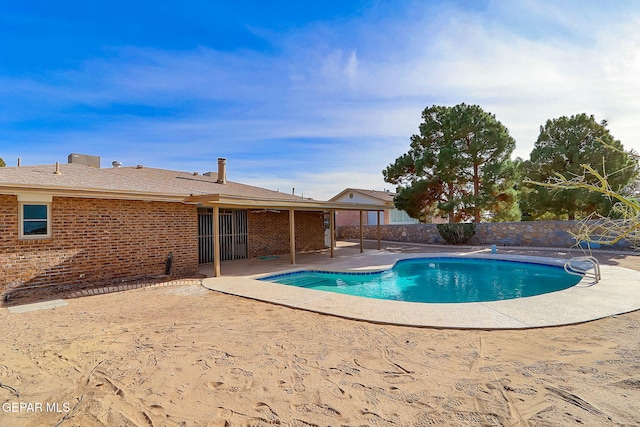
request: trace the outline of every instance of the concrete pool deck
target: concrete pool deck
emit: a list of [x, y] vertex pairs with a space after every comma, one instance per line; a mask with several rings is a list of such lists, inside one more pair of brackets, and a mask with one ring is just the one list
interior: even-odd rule
[[468, 249], [452, 252], [453, 247], [416, 249], [414, 244], [411, 252], [383, 250], [368, 250], [363, 253], [349, 252], [328, 261], [323, 253], [299, 257], [301, 265], [287, 266], [283, 260], [263, 261], [248, 260], [230, 263], [221, 277], [203, 279], [203, 286], [211, 290], [300, 309], [347, 318], [379, 323], [424, 327], [478, 329], [519, 329], [558, 326], [585, 322], [640, 309], [640, 271], [609, 264], [601, 264], [602, 280], [593, 286], [590, 279], [584, 279], [577, 285], [566, 290], [530, 297], [498, 301], [470, 303], [417, 303], [374, 299], [314, 290], [256, 280], [260, 277], [296, 270], [363, 271], [379, 270], [389, 268], [400, 259], [441, 256], [452, 256], [518, 260], [529, 262], [540, 262], [551, 257], [556, 258], [552, 263], [563, 265], [568, 258], [582, 255], [568, 253], [559, 260], [557, 254], [546, 254], [541, 251], [534, 255], [506, 253], [500, 250], [495, 255], [484, 249], [476, 250]]

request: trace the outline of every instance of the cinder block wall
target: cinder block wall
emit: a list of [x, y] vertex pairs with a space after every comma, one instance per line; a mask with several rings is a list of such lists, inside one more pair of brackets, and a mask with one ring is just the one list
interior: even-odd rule
[[54, 285], [98, 284], [111, 282], [115, 279], [133, 280], [164, 274], [168, 255], [173, 252], [172, 276], [186, 276], [196, 273], [198, 268], [197, 225], [197, 206], [174, 203], [54, 197], [52, 203], [52, 238], [44, 240], [18, 240], [18, 206], [17, 197], [0, 195], [0, 294], [13, 289]]
[[[271, 212], [254, 212], [250, 210], [248, 214], [249, 248], [249, 257], [253, 258], [263, 256], [284, 254], [289, 253], [289, 211]], [[296, 211], [294, 219], [297, 251], [316, 250], [324, 248], [324, 217], [322, 212], [316, 212]]]

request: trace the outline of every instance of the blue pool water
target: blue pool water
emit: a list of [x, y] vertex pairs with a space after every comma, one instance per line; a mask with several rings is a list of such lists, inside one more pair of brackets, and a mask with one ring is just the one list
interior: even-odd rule
[[416, 302], [435, 303], [453, 303], [491, 301], [518, 298], [542, 294], [566, 289], [577, 284], [582, 277], [567, 274], [562, 267], [529, 263], [489, 259], [457, 258], [423, 258], [399, 261], [393, 268], [381, 272], [363, 273], [337, 273], [317, 271], [304, 271], [271, 276], [259, 279], [282, 284], [371, 298]]

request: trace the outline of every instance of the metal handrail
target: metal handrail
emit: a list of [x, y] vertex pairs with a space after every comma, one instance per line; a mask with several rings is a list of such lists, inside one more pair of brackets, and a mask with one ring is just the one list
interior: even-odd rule
[[[564, 264], [564, 268], [567, 273], [584, 277], [590, 277], [594, 279], [594, 283], [598, 283], [601, 279], [601, 275], [599, 261], [595, 257], [591, 256], [584, 256], [580, 257], [574, 257], [569, 260]], [[591, 269], [583, 269], [571, 264], [573, 262], [586, 262], [590, 263], [593, 267], [593, 273], [588, 272]]]

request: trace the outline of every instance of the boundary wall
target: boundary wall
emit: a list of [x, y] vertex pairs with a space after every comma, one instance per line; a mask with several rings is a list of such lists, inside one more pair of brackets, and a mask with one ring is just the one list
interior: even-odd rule
[[[549, 247], [568, 248], [576, 245], [576, 241], [569, 231], [575, 228], [579, 221], [534, 221], [512, 222], [480, 223], [476, 224], [475, 235], [469, 240], [468, 245], [528, 246], [533, 247]], [[448, 244], [437, 231], [437, 224], [407, 224], [403, 225], [381, 225], [381, 240], [427, 244]], [[359, 226], [344, 226], [338, 228], [338, 239], [359, 239]], [[377, 240], [377, 226], [363, 226], [364, 239]], [[614, 249], [630, 249], [631, 243], [624, 241], [608, 247]]]

